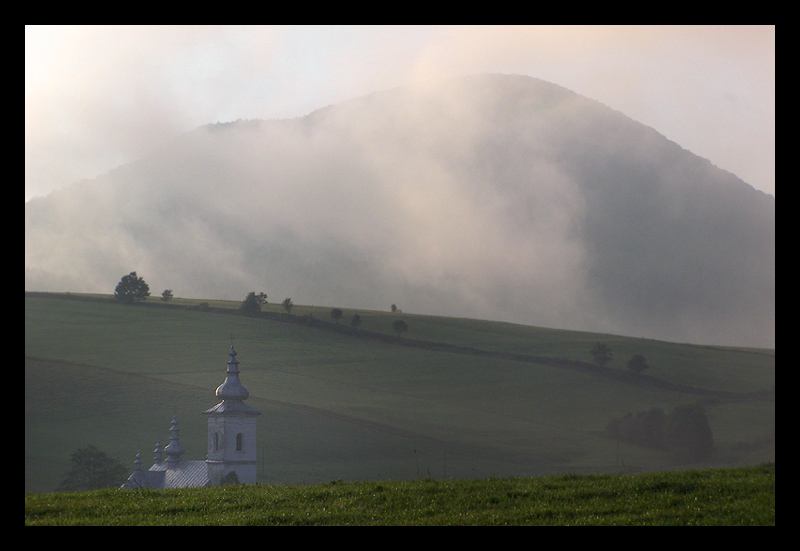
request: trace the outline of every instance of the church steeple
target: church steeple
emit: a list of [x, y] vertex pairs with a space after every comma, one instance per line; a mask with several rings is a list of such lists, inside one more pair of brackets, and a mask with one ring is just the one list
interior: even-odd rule
[[208, 453], [205, 461], [183, 460], [182, 455], [186, 452], [181, 445], [177, 417], [173, 417], [170, 428], [170, 437], [168, 445], [162, 448], [160, 440], [155, 445], [153, 466], [147, 471], [142, 470], [141, 452], [137, 452], [134, 464], [134, 471], [124, 484], [122, 488], [171, 488], [216, 485], [235, 480], [249, 485], [257, 481], [257, 442], [256, 417], [262, 413], [245, 403], [249, 396], [249, 392], [239, 379], [240, 374], [236, 351], [231, 344], [224, 382], [216, 388], [215, 395], [220, 402], [204, 412], [208, 419]]
[[261, 413], [244, 402], [249, 396], [249, 392], [239, 379], [240, 374], [236, 351], [231, 344], [225, 380], [215, 391], [216, 397], [221, 400], [217, 405], [203, 412], [208, 416], [208, 448], [207, 463], [212, 484], [219, 484], [222, 478], [234, 472], [241, 483], [256, 483], [256, 417]]

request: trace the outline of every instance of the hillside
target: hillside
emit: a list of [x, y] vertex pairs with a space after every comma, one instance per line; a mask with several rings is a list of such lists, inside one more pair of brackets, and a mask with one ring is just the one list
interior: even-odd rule
[[[362, 325], [356, 333], [330, 322], [329, 308], [298, 306], [291, 318], [281, 314], [279, 305], [268, 305], [263, 319], [236, 315], [237, 302], [213, 302], [207, 311], [196, 309], [201, 300], [176, 299], [168, 308], [155, 301], [130, 308], [100, 297], [30, 295], [25, 300], [26, 491], [52, 491], [68, 468], [69, 454], [90, 443], [131, 465], [139, 449], [148, 467], [155, 440], [167, 438], [170, 418], [177, 414], [187, 459], [204, 459], [206, 446], [205, 419], [198, 413], [214, 404], [213, 389], [222, 382], [231, 335], [235, 338], [243, 381], [250, 391], [250, 402], [264, 413], [259, 419], [260, 482], [290, 484], [351, 480], [536, 476], [562, 472], [622, 472], [756, 464], [775, 459], [774, 351], [699, 346], [466, 319], [360, 310]], [[602, 434], [611, 418], [658, 407], [667, 412], [679, 404], [703, 402], [714, 436], [715, 456], [701, 464], [676, 464], [666, 452], [618, 442]], [[589, 350], [595, 342], [605, 342], [615, 351], [610, 374], [579, 368], [590, 361]], [[633, 353], [645, 354], [651, 366], [640, 381], [631, 380], [624, 365]], [[391, 324], [400, 314], [410, 328], [400, 340], [392, 335]], [[345, 320], [357, 311], [345, 309]]]
[[532, 78], [507, 75], [483, 75], [455, 80], [434, 88], [389, 90], [320, 109], [298, 119], [208, 125], [180, 137], [158, 153], [25, 205], [25, 290], [105, 292], [124, 274], [136, 269], [156, 289], [172, 288], [177, 295], [222, 299], [257, 289], [292, 297], [300, 304], [343, 305], [378, 310], [393, 302], [406, 311], [705, 344], [775, 347], [775, 200], [619, 112], [556, 85]]

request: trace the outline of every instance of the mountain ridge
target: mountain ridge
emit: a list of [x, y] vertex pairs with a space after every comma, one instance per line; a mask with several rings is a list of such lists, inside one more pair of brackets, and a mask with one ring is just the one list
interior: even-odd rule
[[319, 109], [304, 117], [274, 121], [247, 121], [201, 126], [161, 152], [44, 199], [26, 204], [26, 290], [108, 291], [124, 273], [135, 270], [155, 287], [212, 298], [231, 298], [253, 289], [301, 298], [304, 303], [346, 303], [376, 309], [395, 302], [408, 311], [440, 313], [569, 328], [612, 332], [694, 342], [774, 347], [774, 199], [623, 114], [556, 85], [525, 76], [481, 75], [450, 81], [436, 89], [393, 89]]

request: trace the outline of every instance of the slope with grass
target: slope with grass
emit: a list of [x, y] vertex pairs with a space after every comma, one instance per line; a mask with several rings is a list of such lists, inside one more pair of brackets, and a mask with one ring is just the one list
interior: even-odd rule
[[[177, 414], [187, 459], [205, 458], [206, 430], [202, 411], [215, 403], [213, 390], [222, 382], [231, 336], [235, 339], [244, 384], [250, 389], [250, 404], [264, 412], [259, 419], [259, 482], [293, 484], [342, 480], [535, 476], [564, 472], [622, 472], [715, 466], [751, 465], [774, 460], [774, 350], [744, 350], [686, 345], [617, 336], [562, 331], [494, 322], [402, 314], [410, 330], [398, 340], [390, 326], [398, 314], [362, 311], [359, 332], [328, 321], [330, 308], [298, 306], [289, 319], [274, 305], [267, 305], [264, 318], [235, 315], [239, 303], [219, 301], [200, 311], [198, 301], [176, 299], [169, 308], [157, 304], [122, 306], [102, 297], [27, 294], [25, 304], [26, 491], [51, 492], [68, 468], [70, 453], [90, 443], [129, 464], [140, 450], [147, 464], [156, 439], [167, 440], [170, 419]], [[714, 435], [716, 456], [704, 465], [674, 465], [667, 453], [619, 443], [601, 434], [610, 418], [656, 407], [669, 411], [676, 405], [703, 400]], [[627, 375], [624, 364], [633, 352], [645, 355], [651, 365], [647, 377], [679, 386], [662, 387], [563, 366], [588, 362], [591, 345], [605, 341], [615, 353], [610, 369]], [[444, 347], [408, 346], [416, 340], [449, 345]], [[355, 312], [345, 310], [345, 320]]]
[[430, 479], [416, 481], [340, 482], [309, 486], [262, 485], [155, 491], [108, 490], [69, 494], [28, 494], [25, 498], [25, 525], [775, 525], [775, 466], [756, 467], [626, 475], [562, 475], [534, 478], [445, 481]]

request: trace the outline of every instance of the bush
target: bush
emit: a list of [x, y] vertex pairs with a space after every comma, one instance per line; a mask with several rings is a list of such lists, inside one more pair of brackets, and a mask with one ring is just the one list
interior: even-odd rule
[[629, 370], [634, 372], [638, 374], [645, 370], [649, 368], [649, 364], [644, 356], [639, 354], [634, 354], [628, 362], [627, 366]]
[[398, 336], [400, 336], [408, 330], [408, 326], [404, 320], [397, 319], [393, 322], [392, 327]]
[[221, 478], [220, 484], [221, 486], [230, 485], [239, 485], [240, 481], [236, 472], [232, 471], [227, 474]]
[[609, 363], [613, 358], [613, 354], [610, 348], [606, 345], [602, 343], [598, 342], [594, 346], [590, 351], [594, 363], [602, 367]]

